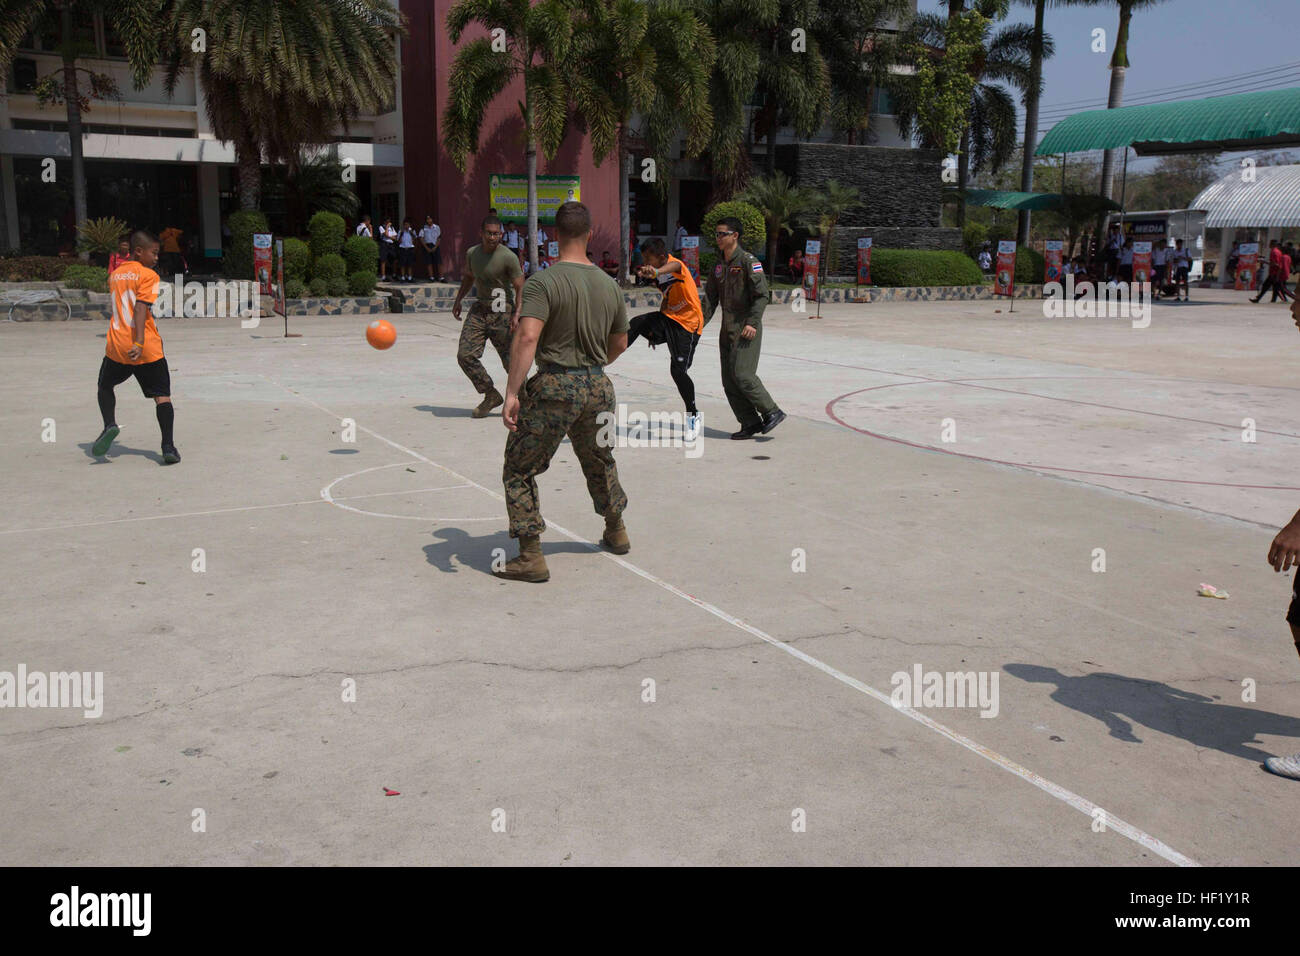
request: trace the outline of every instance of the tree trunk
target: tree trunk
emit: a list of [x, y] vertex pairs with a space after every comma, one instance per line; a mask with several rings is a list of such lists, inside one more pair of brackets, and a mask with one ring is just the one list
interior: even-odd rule
[[236, 144], [238, 174], [240, 189], [240, 209], [245, 210], [257, 210], [260, 202], [261, 182], [261, 165], [260, 146], [255, 143], [244, 142]]
[[967, 188], [969, 172], [969, 143], [970, 131], [969, 123], [963, 131], [959, 145], [958, 164], [958, 185], [961, 196], [958, 201], [957, 218], [957, 227], [964, 230], [966, 222], [966, 204], [964, 196]]
[[[528, 259], [530, 266], [530, 276], [538, 273], [539, 261], [537, 237], [538, 230], [537, 181], [537, 153], [533, 111], [528, 71], [524, 70], [525, 93], [524, 112], [526, 144]], [[527, 62], [531, 63], [531, 52]]]
[[[71, 3], [64, 3], [61, 12], [61, 28], [63, 48], [64, 95], [68, 122], [69, 147], [72, 171], [75, 228], [74, 243], [79, 239], [81, 227], [85, 224], [87, 217], [87, 203], [80, 104], [75, 56], [73, 52], [73, 12]], [[79, 256], [85, 261], [88, 257], [88, 253], [82, 251]]]
[[626, 143], [626, 124], [621, 124], [618, 135], [619, 173], [619, 225], [620, 232], [619, 247], [619, 284], [624, 285], [630, 270], [630, 210], [629, 206], [630, 192], [629, 180], [632, 172], [632, 158]]
[[[1110, 82], [1107, 109], [1114, 109], [1121, 106], [1128, 62], [1126, 49], [1132, 12], [1128, 3], [1121, 0], [1120, 19], [1114, 51], [1112, 57]], [[1112, 199], [1114, 170], [1116, 158], [1114, 149], [1105, 150], [1101, 179], [1102, 196]]]
[[[1031, 55], [1031, 89], [1027, 92], [1025, 104], [1026, 117], [1021, 176], [1021, 191], [1028, 192], [1033, 190], [1034, 167], [1034, 152], [1037, 137], [1040, 89], [1042, 73], [1042, 56], [1044, 25], [1045, 0], [1035, 0], [1035, 21]], [[1017, 237], [1018, 246], [1023, 247], [1029, 243], [1031, 214], [1029, 210], [1020, 210]]]
[[767, 265], [770, 280], [775, 278], [778, 245], [780, 226], [779, 222], [773, 219], [769, 219], [766, 224], [768, 233], [767, 242]]

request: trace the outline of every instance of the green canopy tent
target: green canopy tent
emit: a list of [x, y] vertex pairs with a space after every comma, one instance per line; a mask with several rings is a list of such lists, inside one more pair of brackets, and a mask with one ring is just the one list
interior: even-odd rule
[[1014, 210], [1061, 210], [1073, 207], [1082, 202], [1096, 207], [1097, 211], [1120, 210], [1120, 205], [1113, 200], [1085, 194], [1025, 192], [977, 189], [968, 189], [963, 193], [958, 190], [950, 190], [944, 200], [953, 200], [963, 197], [968, 205]]
[[1075, 114], [1055, 124], [1035, 150], [1035, 155], [1063, 155], [1083, 151], [1125, 148], [1120, 205], [1122, 211], [1129, 146], [1140, 156], [1282, 147], [1300, 145], [1300, 88], [1245, 93], [1192, 100], [1087, 111]]

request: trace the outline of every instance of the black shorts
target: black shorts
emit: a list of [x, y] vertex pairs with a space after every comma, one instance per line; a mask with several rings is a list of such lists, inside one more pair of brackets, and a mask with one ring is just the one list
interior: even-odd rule
[[1132, 283], [1133, 267], [1131, 263], [1121, 263], [1118, 268], [1118, 277], [1120, 281]]
[[400, 265], [405, 268], [413, 265], [414, 261], [414, 253], [415, 251], [413, 247], [407, 248], [398, 248], [398, 260]]
[[1296, 627], [1300, 628], [1300, 567], [1293, 573], [1293, 598], [1286, 619], [1288, 623]]
[[1164, 284], [1165, 276], [1166, 276], [1167, 264], [1159, 264], [1153, 265], [1153, 269], [1155, 284], [1158, 287]]
[[436, 268], [440, 268], [441, 260], [440, 246], [436, 246], [431, 250], [427, 249], [421, 246], [421, 258], [426, 265], [431, 265]]
[[386, 262], [394, 260], [396, 256], [395, 244], [391, 242], [380, 242], [379, 247], [379, 257], [381, 262]]
[[167, 397], [171, 396], [169, 368], [165, 357], [150, 363], [135, 365], [118, 363], [105, 355], [99, 372], [98, 387], [112, 389], [134, 375], [145, 398]]
[[1180, 266], [1176, 269], [1175, 278], [1178, 281], [1183, 281], [1188, 280], [1190, 268], [1186, 266]]
[[675, 367], [689, 368], [693, 362], [696, 346], [701, 336], [688, 331], [681, 325], [659, 310], [640, 315], [631, 320], [629, 334], [629, 347], [634, 339], [634, 333], [643, 337], [653, 345], [667, 344]]

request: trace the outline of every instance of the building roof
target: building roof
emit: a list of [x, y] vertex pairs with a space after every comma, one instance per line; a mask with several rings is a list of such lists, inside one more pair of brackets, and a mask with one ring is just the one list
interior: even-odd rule
[[1052, 127], [1035, 151], [1038, 156], [1132, 146], [1139, 155], [1152, 155], [1300, 145], [1300, 88], [1255, 92], [1193, 100], [1086, 111], [1069, 116]]
[[[1069, 201], [1076, 201], [1080, 198], [1078, 194], [1045, 193], [976, 189], [965, 189], [964, 199], [969, 205], [1018, 210], [1024, 209], [1029, 210], [1060, 209]], [[1117, 202], [1097, 196], [1087, 195], [1086, 200], [1097, 205], [1099, 209], [1104, 208], [1119, 210], [1120, 206]], [[953, 191], [952, 197], [962, 196], [960, 191]]]
[[[1197, 195], [1190, 206], [1207, 211], [1206, 226], [1210, 228], [1241, 228], [1300, 227], [1300, 164], [1292, 165], [1259, 167], [1249, 171], [1238, 169], [1214, 183]], [[1246, 182], [1247, 171], [1253, 177]]]

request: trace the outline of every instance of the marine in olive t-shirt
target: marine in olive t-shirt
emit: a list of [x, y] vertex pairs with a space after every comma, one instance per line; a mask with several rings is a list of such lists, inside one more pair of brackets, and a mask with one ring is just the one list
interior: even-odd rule
[[536, 318], [544, 324], [536, 349], [535, 360], [539, 367], [549, 364], [571, 367], [604, 366], [607, 361], [607, 340], [610, 335], [628, 331], [629, 325], [625, 302], [621, 291], [615, 281], [594, 264], [559, 261], [547, 269], [527, 278], [523, 288], [520, 316]]
[[478, 302], [490, 310], [494, 289], [501, 288], [505, 290], [506, 312], [513, 311], [514, 301], [513, 280], [523, 274], [518, 259], [505, 245], [500, 243], [490, 255], [479, 244], [470, 248], [467, 253], [468, 264], [474, 277]]

